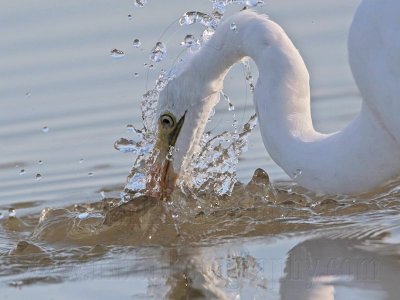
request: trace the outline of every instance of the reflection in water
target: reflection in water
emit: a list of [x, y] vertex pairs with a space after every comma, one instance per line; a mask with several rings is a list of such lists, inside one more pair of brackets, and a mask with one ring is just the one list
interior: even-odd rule
[[[40, 283], [72, 282], [94, 277], [115, 280], [137, 276], [146, 278], [146, 288], [136, 295], [177, 299], [205, 298], [232, 299], [239, 297], [246, 299], [254, 298], [311, 299], [335, 299], [341, 295], [354, 295], [354, 299], [360, 299], [365, 296], [386, 299], [395, 299], [396, 291], [397, 249], [399, 225], [397, 220], [399, 195], [398, 187], [389, 186], [378, 194], [363, 195], [358, 198], [327, 198], [305, 193], [301, 188], [287, 184], [278, 185], [272, 188], [265, 173], [259, 169], [247, 185], [236, 184], [231, 197], [193, 197], [175, 192], [173, 202], [163, 202], [144, 196], [126, 203], [117, 198], [106, 198], [102, 201], [63, 208], [44, 209], [40, 215], [12, 216], [1, 220], [1, 226], [9, 241], [14, 241], [15, 245], [3, 250], [0, 259], [3, 267], [0, 274], [10, 286], [25, 286]], [[303, 242], [285, 245], [286, 237], [296, 233]], [[303, 232], [314, 228], [314, 237], [307, 237]], [[271, 249], [271, 244], [282, 248], [281, 252]]]
[[398, 299], [398, 287], [400, 283], [398, 275], [399, 262], [397, 256], [390, 256], [364, 250], [362, 246], [367, 239], [340, 239], [316, 238], [300, 243], [290, 250], [285, 269], [285, 274], [281, 281], [280, 292], [282, 299], [348, 299], [350, 294], [353, 299]]

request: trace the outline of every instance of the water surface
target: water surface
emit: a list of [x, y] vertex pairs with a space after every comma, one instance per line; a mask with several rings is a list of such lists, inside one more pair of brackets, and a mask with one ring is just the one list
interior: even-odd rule
[[[207, 298], [248, 299], [398, 299], [399, 189], [395, 184], [357, 198], [318, 196], [286, 182], [287, 177], [268, 157], [256, 127], [249, 141], [249, 150], [240, 158], [237, 177], [245, 184], [235, 188], [232, 198], [197, 199], [177, 194], [174, 203], [160, 203], [150, 198], [115, 209], [133, 161], [133, 155], [116, 152], [112, 146], [119, 137], [131, 137], [126, 124], [141, 125], [139, 106], [142, 94], [153, 86], [161, 68], [168, 69], [184, 50], [179, 44], [187, 34], [199, 35], [201, 26], [179, 27], [175, 22], [186, 11], [211, 11], [211, 1], [151, 1], [143, 8], [134, 7], [133, 1], [87, 1], [73, 2], [44, 0], [39, 3], [20, 1], [4, 4], [0, 12], [2, 35], [0, 51], [0, 211], [3, 217], [0, 229], [1, 297], [5, 299], [121, 298], [141, 299], [167, 297], [175, 299]], [[360, 99], [347, 63], [346, 36], [357, 1], [324, 1], [309, 0], [300, 2], [286, 1], [269, 1], [257, 11], [266, 13], [283, 26], [300, 50], [310, 71], [312, 84], [312, 107], [315, 126], [324, 133], [338, 130], [347, 124], [359, 109]], [[239, 65], [232, 70], [226, 81], [225, 90], [235, 106], [235, 113], [240, 125], [253, 113], [250, 93], [243, 74], [243, 67]], [[225, 103], [220, 103], [211, 126], [215, 133], [231, 127], [232, 115]], [[169, 56], [149, 71], [149, 52], [159, 39], [167, 44]], [[245, 186], [259, 166], [267, 171], [272, 181], [278, 182], [273, 191], [264, 179]], [[109, 56], [112, 49], [122, 50], [125, 56], [116, 59]], [[231, 6], [226, 14], [239, 10], [240, 6]], [[16, 209], [16, 217], [9, 217], [9, 208]], [[134, 39], [140, 39], [141, 47], [133, 47]]]

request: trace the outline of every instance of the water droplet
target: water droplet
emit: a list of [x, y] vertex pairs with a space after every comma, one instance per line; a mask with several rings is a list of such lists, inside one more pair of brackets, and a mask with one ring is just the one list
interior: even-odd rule
[[137, 72], [135, 72], [134, 75], [135, 78], [139, 77], [139, 73]]
[[216, 32], [213, 30], [214, 29], [208, 28], [204, 30], [201, 37], [203, 42], [205, 42], [209, 40], [213, 35]]
[[25, 169], [21, 169], [19, 173], [19, 175], [25, 175], [26, 173]]
[[79, 164], [81, 164], [85, 161], [84, 160], [82, 157], [79, 161]]
[[151, 234], [150, 236], [149, 234], [148, 239], [151, 240], [152, 238]]
[[199, 44], [197, 39], [195, 39], [195, 37], [193, 35], [189, 34], [188, 35], [187, 34], [181, 43], [182, 46], [186, 46], [186, 47], [190, 48]]
[[141, 43], [139, 39], [134, 39], [133, 43], [133, 47], [138, 48], [141, 46]]
[[150, 59], [155, 62], [159, 62], [163, 60], [166, 56], [167, 54], [167, 50], [166, 45], [162, 42], [157, 42], [155, 46], [153, 48], [151, 52]]
[[16, 216], [16, 210], [14, 208], [10, 208], [8, 211], [8, 214], [9, 218], [15, 218]]
[[111, 57], [117, 59], [123, 58], [125, 55], [125, 53], [121, 50], [115, 49], [115, 48], [111, 50], [110, 53]]
[[181, 18], [179, 19], [179, 23], [181, 26], [185, 25], [189, 25], [197, 23], [199, 23], [205, 26], [210, 27], [215, 30], [220, 20], [209, 15], [201, 12], [195, 11], [191, 11], [184, 14], [183, 14]]
[[172, 215], [171, 215], [173, 219], [176, 219], [180, 216], [176, 213], [172, 213]]
[[135, 132], [135, 129], [133, 125], [131, 124], [129, 124], [125, 127], [127, 127], [128, 131], [133, 132]]
[[251, 7], [261, 6], [264, 5], [264, 0], [246, 0], [245, 3], [246, 6]]
[[38, 163], [39, 165], [43, 165], [43, 161], [41, 160], [39, 160]]
[[49, 129], [47, 126], [44, 126], [42, 129], [43, 132], [46, 133], [50, 130]]
[[90, 177], [94, 175], [94, 173], [92, 172], [90, 172], [89, 171], [88, 176], [90, 176]]
[[230, 28], [232, 31], [236, 31], [237, 30], [237, 26], [236, 26], [235, 22], [233, 22], [230, 24]]
[[135, 0], [134, 3], [135, 6], [140, 8], [144, 7], [147, 3], [147, 0]]
[[131, 14], [128, 14], [128, 19], [130, 20], [134, 19], [133, 18]]
[[89, 216], [89, 212], [82, 212], [84, 213], [80, 213], [78, 216], [78, 218], [82, 220], [83, 219], [87, 219]]
[[35, 178], [38, 182], [39, 181], [42, 179], [42, 175], [38, 173], [39, 174], [36, 174]]
[[148, 66], [149, 70], [152, 70], [156, 67], [152, 64], [151, 64]]
[[31, 92], [29, 91], [28, 90], [25, 94], [26, 97], [29, 98], [31, 97]]
[[294, 173], [293, 174], [293, 180], [294, 180], [299, 177], [302, 173], [302, 170], [300, 169], [296, 169]]
[[103, 200], [104, 199], [106, 198], [106, 195], [104, 191], [101, 191], [100, 194]]

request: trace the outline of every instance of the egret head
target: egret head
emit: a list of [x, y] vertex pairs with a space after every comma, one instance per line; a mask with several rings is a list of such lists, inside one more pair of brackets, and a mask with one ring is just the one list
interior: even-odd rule
[[184, 73], [170, 81], [160, 94], [158, 103], [156, 116], [158, 121], [157, 132], [156, 150], [158, 155], [154, 169], [158, 174], [161, 197], [168, 197], [173, 191], [176, 181], [182, 174], [186, 168], [193, 154], [198, 150], [200, 141], [210, 114], [213, 108], [219, 99], [219, 92], [213, 90], [202, 84], [191, 71]]

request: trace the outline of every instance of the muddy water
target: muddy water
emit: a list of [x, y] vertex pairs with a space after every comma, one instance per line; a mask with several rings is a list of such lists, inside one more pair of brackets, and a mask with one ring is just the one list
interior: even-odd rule
[[[211, 11], [210, 1], [153, 1], [141, 8], [136, 8], [131, 1], [42, 2], [21, 1], [4, 4], [0, 12], [0, 24], [2, 29], [0, 71], [0, 215], [0, 298], [7, 299], [92, 299], [118, 298], [123, 299], [171, 298], [270, 299], [398, 299], [399, 208], [400, 194], [398, 184], [394, 183], [372, 193], [353, 197], [315, 195], [292, 184], [266, 154], [257, 130], [251, 136], [248, 150], [238, 164], [238, 177], [243, 184], [236, 184], [231, 197], [216, 197], [175, 193], [171, 202], [142, 197], [133, 202], [119, 206], [120, 197], [134, 157], [114, 151], [113, 142], [121, 137], [130, 137], [127, 124], [141, 124], [139, 104], [142, 93], [152, 86], [161, 68], [168, 68], [184, 49], [179, 45], [186, 34], [199, 34], [201, 27], [167, 27], [184, 12], [194, 10]], [[317, 129], [327, 132], [342, 128], [358, 111], [360, 100], [346, 61], [346, 35], [357, 1], [307, 1], [299, 3], [291, 1], [268, 2], [258, 10], [268, 14], [285, 28], [300, 50], [310, 70], [313, 96], [313, 114]], [[234, 68], [227, 79], [225, 92], [231, 97], [238, 122], [245, 122], [252, 113], [251, 97], [241, 67]], [[168, 46], [168, 58], [149, 69], [149, 52], [161, 36]], [[211, 125], [215, 133], [232, 125], [232, 114], [222, 102]], [[273, 187], [261, 171], [252, 179], [253, 172], [260, 167], [268, 171]], [[110, 51], [115, 48], [125, 53], [121, 58], [111, 58]], [[139, 49], [133, 46], [136, 37], [141, 43]], [[227, 13], [239, 10], [237, 6], [229, 9]]]

